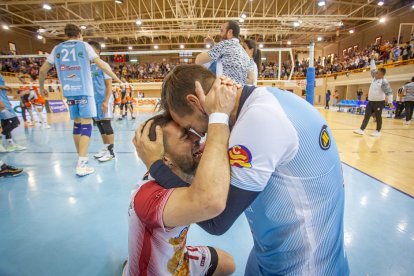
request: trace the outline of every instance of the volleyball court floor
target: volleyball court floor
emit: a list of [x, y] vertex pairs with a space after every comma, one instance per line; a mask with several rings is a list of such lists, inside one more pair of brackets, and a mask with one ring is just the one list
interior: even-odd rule
[[[48, 130], [33, 128], [25, 129], [21, 126], [13, 132], [16, 142], [27, 147], [25, 152], [0, 154], [2, 159], [8, 163], [25, 169], [25, 173], [17, 178], [0, 178], [0, 276], [47, 275], [59, 276], [88, 275], [120, 275], [122, 264], [127, 256], [127, 213], [131, 190], [146, 170], [136, 155], [131, 140], [136, 127], [149, 117], [151, 113], [142, 113], [134, 120], [113, 121], [116, 138], [116, 160], [104, 163], [93, 160], [92, 154], [103, 147], [98, 131], [94, 129], [90, 147], [90, 163], [97, 170], [94, 174], [81, 178], [75, 176], [74, 169], [77, 158], [71, 136], [72, 125], [66, 118], [59, 120]], [[352, 275], [414, 275], [414, 199], [375, 179], [343, 163], [346, 195], [345, 218], [345, 242]], [[245, 264], [253, 243], [247, 222], [243, 214], [225, 235], [216, 237], [207, 234], [195, 225], [190, 227], [188, 245], [208, 245], [222, 248], [234, 256], [237, 268], [235, 275], [243, 275]]]

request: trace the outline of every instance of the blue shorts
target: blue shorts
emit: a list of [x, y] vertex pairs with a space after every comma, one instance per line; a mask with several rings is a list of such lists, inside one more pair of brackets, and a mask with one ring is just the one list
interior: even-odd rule
[[102, 106], [103, 101], [97, 101], [96, 104], [97, 115], [96, 118], [97, 120], [110, 119], [113, 117], [113, 100], [110, 100], [108, 104], [108, 108], [105, 113], [104, 111], [103, 113]]
[[[94, 97], [82, 96], [70, 96], [72, 97], [67, 97], [68, 105], [69, 106], [70, 118], [73, 120], [80, 118], [93, 118], [97, 116], [96, 104], [95, 103]], [[70, 101], [74, 101], [76, 103], [71, 104]]]

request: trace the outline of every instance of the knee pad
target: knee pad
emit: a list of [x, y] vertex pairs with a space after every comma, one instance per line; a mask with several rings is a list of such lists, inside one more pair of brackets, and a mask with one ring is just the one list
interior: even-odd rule
[[81, 127], [82, 133], [81, 131], [81, 136], [86, 136], [91, 137], [92, 131], [92, 124], [82, 124]]
[[80, 135], [82, 132], [81, 123], [74, 123], [73, 130], [73, 135]]
[[104, 132], [106, 135], [110, 135], [114, 134], [114, 133], [113, 129], [111, 125], [111, 121], [109, 120], [102, 120], [101, 123], [102, 128]]
[[105, 133], [102, 126], [102, 121], [96, 121], [96, 124], [98, 128], [101, 135], [104, 134], [105, 134]]

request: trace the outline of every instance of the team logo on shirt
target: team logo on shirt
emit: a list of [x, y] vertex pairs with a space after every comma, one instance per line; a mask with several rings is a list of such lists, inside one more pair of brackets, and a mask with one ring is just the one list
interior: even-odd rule
[[252, 162], [252, 157], [251, 153], [248, 148], [242, 145], [236, 145], [234, 146], [228, 150], [230, 162], [230, 165], [233, 166], [241, 168], [250, 168], [252, 167], [251, 160]]
[[330, 147], [331, 143], [331, 139], [327, 130], [327, 125], [324, 125], [321, 130], [319, 137], [319, 141], [320, 147], [324, 150], [328, 150]]
[[83, 58], [84, 57], [83, 52], [79, 52], [78, 55], [78, 57]]

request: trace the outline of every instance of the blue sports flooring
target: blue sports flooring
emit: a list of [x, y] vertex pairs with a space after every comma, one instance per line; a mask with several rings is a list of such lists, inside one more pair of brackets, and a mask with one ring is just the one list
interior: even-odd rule
[[[68, 122], [53, 124], [50, 130], [20, 127], [13, 132], [17, 142], [28, 147], [26, 152], [0, 154], [0, 158], [10, 164], [25, 168], [24, 175], [14, 178], [0, 178], [0, 276], [49, 275], [58, 276], [89, 275], [120, 275], [122, 263], [127, 256], [127, 212], [131, 189], [146, 170], [137, 157], [131, 142], [133, 132], [140, 122], [148, 118], [150, 114], [138, 116], [136, 121], [113, 121], [116, 133], [116, 160], [100, 164], [90, 154], [90, 162], [96, 170], [95, 174], [82, 178], [75, 177], [76, 155], [71, 135], [72, 125]], [[352, 275], [414, 275], [414, 199], [344, 164], [343, 168], [346, 188], [345, 241]], [[236, 275], [243, 275], [245, 264], [252, 245], [252, 239], [245, 217], [241, 216], [227, 233], [221, 237], [210, 236], [195, 225], [190, 228], [188, 245], [205, 245], [216, 246], [234, 255], [237, 267]], [[102, 146], [98, 130], [94, 130], [89, 152], [97, 152]]]

